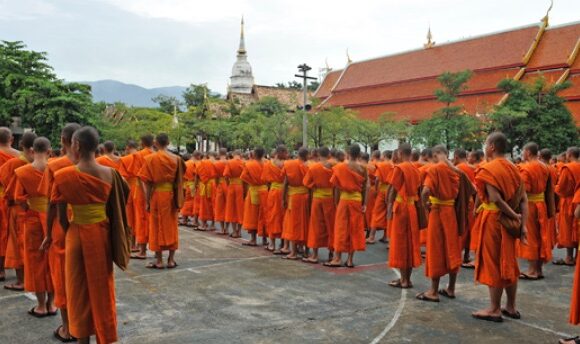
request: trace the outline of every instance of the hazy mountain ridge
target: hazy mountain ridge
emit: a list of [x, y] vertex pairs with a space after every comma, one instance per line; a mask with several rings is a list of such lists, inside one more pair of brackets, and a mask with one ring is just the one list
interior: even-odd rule
[[143, 107], [156, 107], [157, 105], [151, 99], [161, 94], [175, 97], [181, 100], [183, 91], [188, 87], [176, 86], [153, 88], [148, 89], [137, 85], [129, 84], [114, 80], [98, 80], [100, 81], [81, 82], [91, 86], [93, 98], [95, 102], [103, 101], [107, 103], [122, 102], [128, 105]]

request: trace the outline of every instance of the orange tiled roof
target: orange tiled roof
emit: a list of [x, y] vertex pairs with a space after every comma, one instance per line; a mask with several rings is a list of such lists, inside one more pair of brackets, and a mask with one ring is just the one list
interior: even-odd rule
[[567, 66], [568, 59], [580, 37], [580, 25], [577, 23], [558, 27], [546, 30], [540, 41], [529, 62], [528, 61], [527, 69], [533, 70], [540, 69], [562, 67]]
[[331, 91], [341, 74], [343, 70], [335, 70], [337, 71], [332, 71], [328, 73], [315, 93], [314, 96], [318, 98], [323, 99], [327, 98], [331, 93]]
[[575, 74], [571, 76], [568, 79], [571, 83], [572, 84], [570, 88], [564, 90], [559, 94], [563, 97], [569, 100], [580, 100], [580, 74]]
[[522, 82], [531, 83], [542, 76], [548, 84], [553, 84], [557, 82], [562, 76], [564, 72], [564, 69], [554, 69], [552, 70], [548, 70], [533, 72], [527, 72], [521, 79]]

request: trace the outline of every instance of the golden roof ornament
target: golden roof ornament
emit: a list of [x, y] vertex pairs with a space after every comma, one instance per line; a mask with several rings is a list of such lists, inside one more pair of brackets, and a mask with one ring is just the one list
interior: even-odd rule
[[543, 22], [546, 27], [549, 25], [549, 14], [552, 9], [554, 4], [553, 0], [551, 0], [550, 6], [549, 7], [547, 11], [545, 16], [543, 17], [541, 21]]
[[428, 32], [426, 38], [427, 38], [427, 42], [424, 44], [424, 48], [427, 49], [428, 49], [432, 48], [435, 44], [435, 43], [432, 39], [433, 37], [431, 31], [430, 26], [429, 24]]

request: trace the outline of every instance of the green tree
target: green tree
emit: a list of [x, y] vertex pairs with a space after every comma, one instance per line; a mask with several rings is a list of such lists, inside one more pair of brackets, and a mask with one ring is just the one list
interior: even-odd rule
[[179, 107], [184, 104], [175, 97], [173, 96], [168, 96], [161, 94], [160, 94], [150, 100], [158, 104], [158, 110], [165, 113], [169, 114], [173, 114], [175, 110], [176, 111], [179, 111]]
[[562, 152], [568, 147], [579, 144], [578, 130], [570, 113], [565, 104], [565, 100], [557, 93], [569, 87], [571, 83], [567, 82], [549, 85], [544, 78], [540, 77], [530, 84], [510, 79], [505, 79], [499, 83], [498, 88], [507, 93], [508, 97], [504, 103], [496, 107], [494, 112], [490, 116], [490, 129], [504, 132], [508, 138], [512, 147], [520, 149], [528, 142], [533, 141], [543, 148], [549, 148], [555, 152]]

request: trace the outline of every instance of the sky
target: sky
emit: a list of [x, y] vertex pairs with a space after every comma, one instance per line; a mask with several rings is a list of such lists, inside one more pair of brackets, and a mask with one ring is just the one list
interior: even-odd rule
[[[206, 83], [214, 91], [225, 93], [239, 43], [240, 17], [245, 17], [246, 47], [257, 85], [268, 85], [293, 80], [299, 64], [306, 63], [313, 67], [314, 77], [328, 60], [330, 68], [339, 69], [345, 66], [347, 49], [353, 61], [371, 58], [419, 48], [425, 43], [427, 31], [430, 26], [435, 42], [441, 43], [538, 23], [551, 3], [546, 0], [259, 0], [0, 0], [0, 40], [23, 41], [30, 49], [48, 52], [49, 61], [59, 77], [71, 81], [89, 81], [112, 79], [149, 88]], [[549, 17], [551, 26], [580, 20], [580, 0], [556, 0]]]

